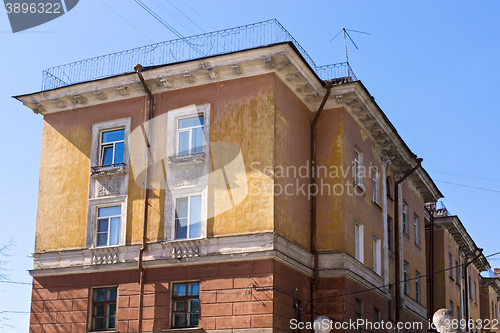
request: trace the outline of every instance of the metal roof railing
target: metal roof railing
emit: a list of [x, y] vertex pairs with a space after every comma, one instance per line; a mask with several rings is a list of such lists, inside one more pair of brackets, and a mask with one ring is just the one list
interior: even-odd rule
[[233, 52], [285, 42], [292, 42], [305, 60], [322, 80], [346, 77], [350, 77], [354, 82], [356, 78], [348, 63], [340, 63], [318, 67], [300, 44], [293, 37], [276, 19], [270, 20], [233, 28], [157, 43], [128, 50], [100, 56], [50, 68], [43, 71], [42, 90], [48, 90], [69, 85], [103, 78], [130, 72], [134, 65], [139, 63], [146, 67], [173, 63]]

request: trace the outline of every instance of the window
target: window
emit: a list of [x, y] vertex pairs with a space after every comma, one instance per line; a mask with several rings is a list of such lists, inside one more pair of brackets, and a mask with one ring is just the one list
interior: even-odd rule
[[395, 301], [394, 303], [395, 297], [395, 289], [393, 284], [390, 284], [389, 286], [390, 298], [388, 304], [389, 320], [394, 321], [395, 315]]
[[195, 153], [199, 152], [203, 152], [203, 140], [204, 142], [203, 134], [204, 118], [202, 114], [197, 117], [193, 117], [181, 119], [178, 120], [178, 154], [181, 155]]
[[421, 281], [420, 274], [417, 270], [416, 273], [415, 285], [416, 289], [416, 301], [419, 303], [421, 303]]
[[357, 221], [355, 223], [355, 258], [361, 262], [363, 262], [364, 258], [363, 247], [363, 225]]
[[477, 288], [476, 282], [474, 282], [474, 303], [477, 304], [477, 292], [476, 288]]
[[378, 237], [374, 236], [373, 239], [373, 270], [379, 275], [381, 275], [381, 241]]
[[387, 196], [392, 199], [392, 181], [390, 177], [388, 176], [386, 179], [386, 186], [387, 192]]
[[450, 307], [451, 315], [454, 316], [454, 302], [450, 300]]
[[449, 277], [453, 279], [453, 271], [452, 266], [453, 268], [453, 262], [452, 255], [450, 252], [449, 255], [448, 261], [449, 267]]
[[458, 321], [462, 320], [461, 319], [461, 310], [459, 306], [457, 306], [457, 314], [456, 316]]
[[92, 330], [96, 331], [101, 330], [114, 330], [115, 326], [116, 314], [117, 292], [117, 287], [110, 287], [108, 288], [99, 288], [93, 289], [92, 306]]
[[197, 238], [201, 236], [201, 195], [194, 196], [176, 198], [175, 217], [175, 224], [176, 228], [175, 233], [175, 238], [178, 239]]
[[117, 129], [115, 130], [110, 130], [101, 132], [100, 143], [100, 165], [111, 165], [125, 162], [124, 161], [124, 137], [125, 129]]
[[408, 217], [408, 204], [405, 202], [403, 202], [402, 207], [402, 213], [403, 231], [407, 234], [409, 234]]
[[415, 214], [414, 217], [415, 240], [416, 244], [420, 245], [420, 221], [418, 215]]
[[410, 291], [409, 290], [409, 280], [408, 282], [409, 277], [409, 273], [410, 269], [409, 264], [408, 262], [404, 261], [404, 269], [403, 273], [404, 285], [404, 294], [409, 295]]
[[468, 290], [469, 298], [472, 298], [471, 280], [470, 274], [468, 277]]
[[96, 247], [110, 246], [114, 246], [119, 245], [120, 237], [121, 206], [119, 204], [118, 206], [102, 207], [98, 209], [97, 225], [96, 240]]
[[378, 203], [379, 201], [378, 192], [379, 194], [378, 181], [378, 171], [376, 167], [373, 167], [372, 169], [372, 173], [373, 191], [372, 198], [373, 202]]
[[394, 241], [393, 226], [393, 219], [389, 216], [387, 216], [388, 237], [388, 247], [390, 251], [394, 252]]
[[356, 149], [354, 153], [354, 183], [357, 185], [361, 185], [362, 183], [362, 181], [360, 173], [360, 167], [362, 163], [362, 153], [358, 150]]
[[[359, 299], [356, 298], [356, 321], [364, 319], [363, 318], [363, 302]], [[357, 327], [357, 332], [363, 332], [362, 327], [363, 326], [359, 325]]]
[[[375, 323], [380, 323], [382, 320], [382, 314], [380, 309], [374, 308], [374, 319]], [[375, 333], [379, 333], [381, 331], [380, 328], [381, 325], [377, 325], [375, 329]]]
[[199, 298], [200, 286], [199, 282], [193, 282], [191, 283], [177, 283], [173, 285], [173, 292], [172, 303], [173, 307], [172, 316], [172, 327], [194, 327], [198, 326], [199, 316]]
[[455, 273], [456, 283], [459, 284], [459, 279], [460, 275], [459, 271], [459, 267], [458, 267], [459, 265], [457, 260], [455, 260]]

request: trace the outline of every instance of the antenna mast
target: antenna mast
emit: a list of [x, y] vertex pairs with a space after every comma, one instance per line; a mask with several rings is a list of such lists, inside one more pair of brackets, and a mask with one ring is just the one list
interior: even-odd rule
[[347, 38], [348, 38], [355, 47], [357, 49], [359, 49], [356, 44], [352, 38], [349, 34], [348, 31], [365, 34], [370, 35], [372, 34], [370, 33], [359, 31], [343, 28], [338, 34], [333, 37], [330, 41], [333, 41], [336, 37], [342, 33], [343, 33], [344, 41], [345, 52], [346, 58], [346, 63], [349, 64], [348, 57]]

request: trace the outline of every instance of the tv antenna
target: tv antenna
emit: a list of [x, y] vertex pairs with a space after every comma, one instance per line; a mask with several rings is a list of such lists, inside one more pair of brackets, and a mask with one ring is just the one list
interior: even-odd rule
[[343, 28], [340, 32], [331, 39], [330, 42], [332, 41], [338, 36], [342, 33], [343, 33], [344, 38], [344, 42], [346, 58], [346, 62], [348, 65], [348, 58], [347, 37], [355, 47], [357, 49], [359, 49], [356, 44], [352, 38], [349, 34], [348, 31], [358, 33], [369, 35], [371, 35], [371, 33], [370, 33], [359, 31]]

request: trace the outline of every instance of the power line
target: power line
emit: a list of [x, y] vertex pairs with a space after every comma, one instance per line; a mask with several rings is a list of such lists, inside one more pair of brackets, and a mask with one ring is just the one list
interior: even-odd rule
[[217, 30], [217, 28], [216, 28], [202, 16], [193, 8], [185, 1], [184, 0], [180, 0], [185, 4], [194, 12], [215, 30]]
[[488, 181], [500, 182], [500, 179], [485, 177], [476, 176], [464, 174], [456, 173], [446, 171], [442, 171], [429, 169], [427, 170], [436, 173], [444, 174], [448, 175], [461, 177], [468, 178], [483, 180]]
[[173, 33], [190, 47], [202, 56], [206, 56], [205, 55], [185, 39], [184, 36], [166, 22], [152, 10], [147, 6], [140, 0], [134, 0], [137, 4], [158, 21]]
[[137, 28], [122, 16], [111, 7], [107, 4], [103, 1], [105, 0], [99, 0], [112, 11], [126, 22], [138, 32], [142, 35], [152, 43], [155, 43]]
[[187, 25], [179, 19], [178, 20], [177, 16], [172, 13], [164, 6], [159, 2], [155, 0], [150, 0], [155, 4], [165, 13], [182, 26], [192, 34], [194, 35], [197, 33], [194, 31]]
[[458, 186], [470, 188], [486, 191], [498, 193], [500, 193], [500, 190], [496, 190], [484, 188], [473, 186], [462, 184], [456, 183], [440, 180], [434, 179], [434, 181], [445, 183]]

